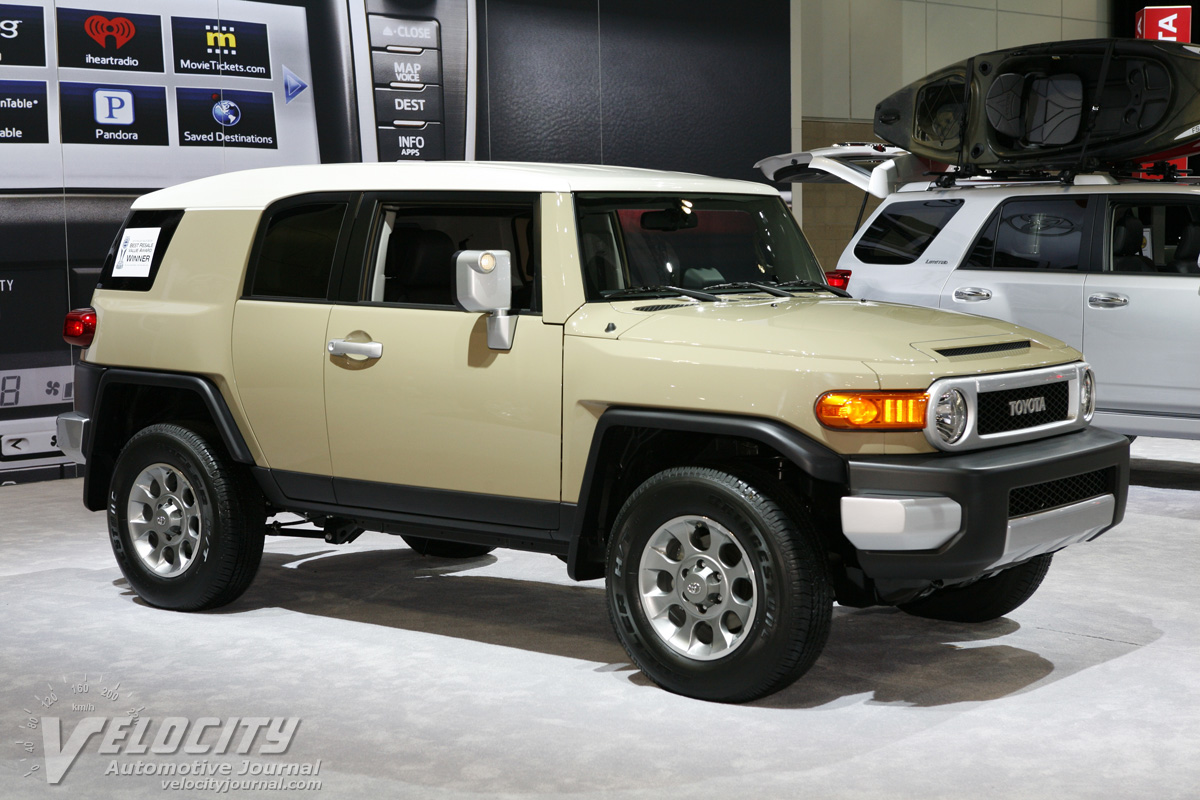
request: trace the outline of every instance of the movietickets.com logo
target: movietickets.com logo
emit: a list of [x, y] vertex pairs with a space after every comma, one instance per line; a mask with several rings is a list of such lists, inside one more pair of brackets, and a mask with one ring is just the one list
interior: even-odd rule
[[[301, 721], [295, 717], [202, 717], [194, 720], [184, 717], [169, 717], [158, 720], [147, 717], [87, 717], [80, 720], [66, 738], [60, 717], [41, 717], [46, 781], [57, 785], [93, 739], [96, 755], [112, 757], [103, 775], [138, 775], [203, 780], [219, 791], [222, 780], [227, 786], [235, 778], [261, 779], [265, 776], [310, 776], [319, 774], [320, 761], [299, 764], [256, 760], [260, 756], [280, 755], [286, 752]], [[232, 755], [249, 756], [238, 763], [229, 760], [211, 761], [209, 757]], [[160, 757], [149, 761], [129, 758], [147, 755]], [[184, 760], [162, 760], [170, 756], [183, 756]]]

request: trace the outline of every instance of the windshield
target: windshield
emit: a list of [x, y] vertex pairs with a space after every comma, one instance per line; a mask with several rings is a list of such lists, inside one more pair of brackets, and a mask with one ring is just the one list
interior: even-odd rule
[[[611, 294], [641, 287], [679, 287], [696, 290], [733, 283], [767, 283], [805, 280], [824, 283], [825, 277], [798, 225], [779, 197], [751, 195], [612, 195], [582, 194], [576, 196], [579, 235], [588, 300], [602, 300]], [[725, 287], [732, 291], [754, 291], [753, 287]]]

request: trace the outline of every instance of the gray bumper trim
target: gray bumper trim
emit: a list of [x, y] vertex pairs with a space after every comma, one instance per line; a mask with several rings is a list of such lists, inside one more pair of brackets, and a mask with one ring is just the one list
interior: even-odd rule
[[57, 446], [67, 457], [80, 464], [84, 464], [86, 459], [83, 453], [83, 446], [91, 418], [77, 412], [68, 412], [58, 416], [56, 424]]
[[991, 567], [1000, 567], [1022, 561], [1091, 539], [1113, 523], [1117, 505], [1114, 495], [1107, 494], [1067, 506], [1023, 517], [1010, 519], [1008, 524], [1004, 554]]

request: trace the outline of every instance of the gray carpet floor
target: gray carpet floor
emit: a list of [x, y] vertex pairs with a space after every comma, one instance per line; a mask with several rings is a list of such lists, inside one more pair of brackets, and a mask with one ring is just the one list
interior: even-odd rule
[[[212, 613], [180, 614], [149, 608], [130, 592], [110, 553], [103, 514], [90, 514], [80, 505], [81, 480], [0, 487], [0, 730], [0, 798], [214, 796], [220, 785], [186, 783], [225, 764], [231, 781], [257, 781], [227, 793], [236, 797], [416, 798], [541, 797], [1066, 798], [1197, 798], [1200, 790], [1200, 443], [1140, 439], [1134, 446], [1133, 485], [1125, 523], [1103, 537], [1060, 553], [1039, 593], [1008, 617], [982, 626], [927, 621], [888, 609], [835, 609], [829, 646], [811, 672], [787, 690], [748, 706], [725, 706], [689, 700], [658, 689], [632, 668], [606, 620], [602, 582], [571, 583], [557, 558], [507, 551], [460, 563], [418, 556], [393, 537], [371, 533], [342, 548], [296, 538], [270, 538], [259, 577], [240, 601]], [[58, 758], [45, 759], [43, 727], [59, 721]], [[269, 753], [270, 733], [296, 724], [284, 753]], [[70, 738], [94, 723], [105, 727], [84, 743]], [[245, 730], [266, 725], [238, 754]], [[282, 764], [311, 775], [271, 776]], [[230, 726], [224, 751], [213, 741]]]

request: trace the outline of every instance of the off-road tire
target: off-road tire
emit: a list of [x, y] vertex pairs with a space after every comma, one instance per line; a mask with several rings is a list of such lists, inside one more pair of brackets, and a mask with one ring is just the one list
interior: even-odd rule
[[[265, 531], [264, 498], [246, 469], [231, 460], [214, 434], [174, 424], [155, 424], [136, 433], [120, 452], [110, 483], [108, 510], [109, 536], [118, 564], [132, 588], [147, 603], [162, 608], [185, 611], [209, 609], [228, 604], [241, 595], [252, 582], [261, 561]], [[172, 525], [172, 519], [182, 521], [183, 531]], [[144, 488], [134, 487], [140, 477]]]
[[[828, 639], [832, 607], [831, 591], [810, 519], [797, 508], [790, 516], [773, 496], [770, 480], [756, 476], [748, 480], [711, 468], [682, 467], [665, 470], [649, 478], [628, 497], [614, 523], [608, 546], [606, 589], [610, 618], [617, 635], [635, 665], [656, 684], [672, 692], [711, 701], [744, 703], [789, 686], [813, 665]], [[726, 592], [738, 597], [734, 623], [744, 613], [746, 622], [733, 633], [721, 626], [719, 635], [702, 615], [731, 606]], [[704, 595], [713, 605], [687, 604], [705, 592], [699, 585], [722, 587]], [[678, 540], [690, 530], [701, 537], [687, 551]], [[720, 647], [704, 642], [704, 625], [712, 637], [722, 635]], [[653, 623], [647, 612], [676, 601], [679, 608], [656, 612]], [[649, 551], [678, 555], [678, 559], [660, 559]], [[700, 565], [700, 571], [684, 572], [686, 564]], [[747, 601], [749, 580], [753, 586], [753, 602]], [[683, 638], [695, 643], [685, 653]], [[670, 625], [681, 633], [670, 636]]]
[[1026, 602], [1040, 586], [1051, 564], [1052, 554], [1047, 554], [1004, 570], [995, 575], [961, 587], [950, 587], [937, 590], [915, 601], [899, 605], [900, 609], [914, 616], [940, 620], [973, 623], [991, 621], [1006, 615]]

